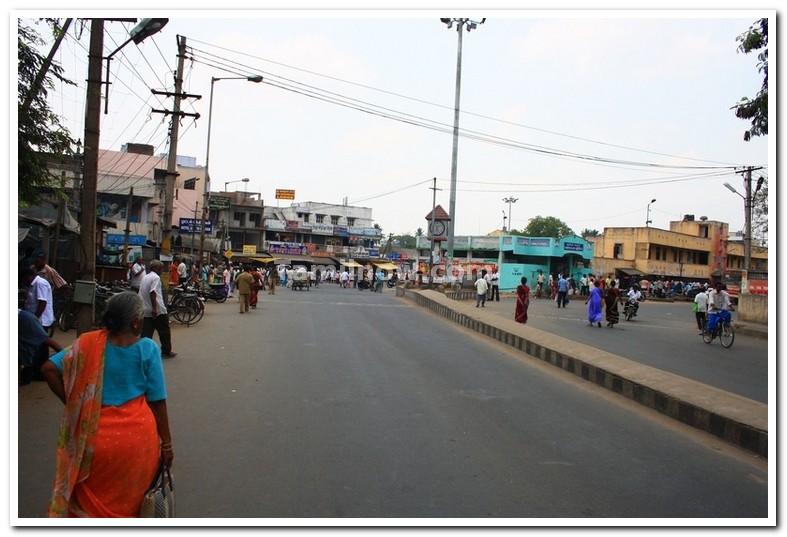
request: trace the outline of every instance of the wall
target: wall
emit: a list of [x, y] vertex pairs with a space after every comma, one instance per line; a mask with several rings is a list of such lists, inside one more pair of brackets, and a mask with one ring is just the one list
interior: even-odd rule
[[744, 322], [748, 322], [760, 324], [768, 324], [768, 296], [747, 294], [745, 295], [740, 295], [738, 299], [737, 312], [737, 320]]

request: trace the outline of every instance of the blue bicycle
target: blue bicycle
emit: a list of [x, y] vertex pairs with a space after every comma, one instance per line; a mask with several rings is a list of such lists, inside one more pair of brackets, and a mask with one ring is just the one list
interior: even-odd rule
[[706, 317], [703, 322], [702, 340], [709, 345], [717, 336], [724, 348], [730, 348], [733, 344], [735, 337], [734, 329], [729, 319], [720, 318], [713, 330], [709, 331], [707, 327], [708, 323], [708, 318]]

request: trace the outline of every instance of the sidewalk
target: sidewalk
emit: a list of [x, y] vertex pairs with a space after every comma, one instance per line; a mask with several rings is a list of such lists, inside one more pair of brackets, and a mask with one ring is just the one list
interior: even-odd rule
[[[768, 408], [766, 404], [733, 394], [711, 386], [641, 364], [620, 356], [525, 325], [518, 324], [490, 308], [476, 308], [473, 301], [454, 300], [437, 291], [407, 289], [397, 286], [396, 293], [443, 317], [519, 350], [691, 426], [707, 432], [745, 449], [767, 458], [768, 454]], [[742, 333], [767, 338], [767, 328], [748, 324], [740, 328]]]

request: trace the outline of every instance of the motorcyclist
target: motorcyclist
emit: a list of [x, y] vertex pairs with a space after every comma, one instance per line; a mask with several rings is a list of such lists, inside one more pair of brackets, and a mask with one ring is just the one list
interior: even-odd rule
[[627, 307], [633, 308], [633, 312], [632, 316], [636, 316], [642, 295], [639, 286], [636, 284], [629, 288], [627, 295], [628, 299]]

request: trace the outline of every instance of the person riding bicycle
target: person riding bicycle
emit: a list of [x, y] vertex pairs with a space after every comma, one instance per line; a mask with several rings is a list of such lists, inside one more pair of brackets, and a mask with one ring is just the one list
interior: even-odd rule
[[708, 318], [707, 331], [713, 333], [719, 321], [727, 323], [731, 322], [731, 315], [732, 307], [730, 297], [726, 290], [723, 290], [722, 282], [716, 282], [713, 289], [709, 292], [708, 301]]

